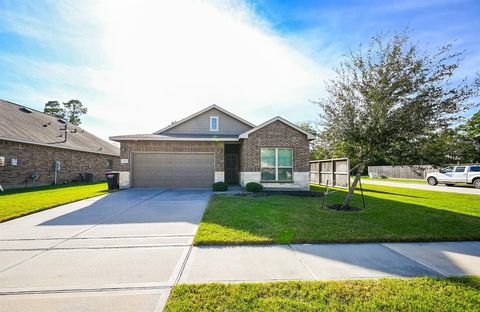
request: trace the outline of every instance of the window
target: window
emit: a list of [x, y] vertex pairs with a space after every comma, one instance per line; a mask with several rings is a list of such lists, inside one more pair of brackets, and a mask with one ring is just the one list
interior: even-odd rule
[[470, 169], [471, 172], [480, 172], [480, 166], [472, 166]]
[[465, 171], [465, 167], [456, 167], [455, 172], [458, 173], [463, 173]]
[[293, 181], [293, 149], [289, 148], [261, 148], [260, 156], [261, 160], [261, 181]]
[[106, 162], [106, 169], [108, 170], [112, 170], [113, 168], [113, 160], [111, 159], [107, 159]]
[[211, 116], [210, 119], [210, 131], [218, 131], [219, 127], [219, 125], [218, 116]]

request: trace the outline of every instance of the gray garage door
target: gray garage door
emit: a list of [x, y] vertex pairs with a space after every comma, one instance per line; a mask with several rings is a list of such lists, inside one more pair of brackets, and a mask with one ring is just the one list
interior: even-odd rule
[[214, 155], [209, 153], [134, 153], [133, 162], [133, 186], [139, 188], [201, 188], [210, 187], [214, 181]]

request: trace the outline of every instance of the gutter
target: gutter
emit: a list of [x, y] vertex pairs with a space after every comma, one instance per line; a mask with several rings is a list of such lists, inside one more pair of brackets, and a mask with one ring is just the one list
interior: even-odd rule
[[99, 151], [95, 151], [84, 149], [75, 148], [63, 146], [59, 146], [51, 145], [46, 143], [42, 143], [24, 140], [15, 139], [3, 137], [0, 137], [0, 140], [9, 141], [28, 144], [56, 148], [78, 151], [96, 154], [119, 157], [120, 156], [120, 152], [116, 154], [107, 153]]

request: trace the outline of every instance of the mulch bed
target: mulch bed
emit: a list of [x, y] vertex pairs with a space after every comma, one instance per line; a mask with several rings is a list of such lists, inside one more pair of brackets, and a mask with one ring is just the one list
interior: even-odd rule
[[332, 205], [328, 205], [327, 208], [332, 209], [339, 211], [360, 211], [361, 209], [357, 207], [349, 206], [344, 206], [340, 204], [334, 204]]

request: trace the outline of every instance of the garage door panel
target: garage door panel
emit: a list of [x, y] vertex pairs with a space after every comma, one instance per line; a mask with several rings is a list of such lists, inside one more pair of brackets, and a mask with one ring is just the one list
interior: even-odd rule
[[204, 187], [210, 187], [214, 180], [214, 155], [210, 153], [134, 153], [133, 162], [133, 187], [140, 187], [177, 188], [186, 187], [197, 188]]

